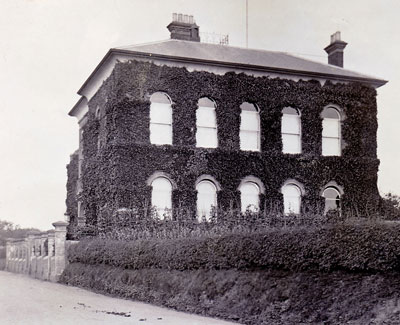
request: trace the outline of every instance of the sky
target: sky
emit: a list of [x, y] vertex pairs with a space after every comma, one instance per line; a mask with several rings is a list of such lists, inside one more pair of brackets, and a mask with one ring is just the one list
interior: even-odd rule
[[[67, 115], [79, 98], [77, 91], [106, 53], [109, 48], [168, 39], [170, 34], [166, 28], [174, 12], [193, 15], [202, 32], [229, 34], [229, 44], [235, 46], [246, 47], [246, 0], [17, 0], [0, 0], [0, 220], [7, 220], [24, 227], [35, 227], [43, 230], [52, 229], [52, 222], [64, 219], [68, 156], [78, 148], [78, 126], [75, 118]], [[378, 184], [381, 195], [390, 192], [400, 195], [400, 148], [399, 144], [400, 128], [396, 125], [400, 117], [400, 18], [400, 1], [396, 0], [248, 0], [249, 28], [248, 47], [253, 48], [289, 52], [316, 61], [327, 62], [327, 56], [323, 49], [329, 44], [331, 34], [341, 30], [343, 40], [348, 43], [344, 55], [345, 68], [389, 80], [388, 84], [378, 89], [378, 157], [381, 161]]]

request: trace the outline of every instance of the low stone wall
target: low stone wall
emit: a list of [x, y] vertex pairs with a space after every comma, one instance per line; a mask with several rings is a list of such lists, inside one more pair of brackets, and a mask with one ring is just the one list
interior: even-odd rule
[[52, 223], [55, 229], [44, 232], [31, 232], [26, 238], [20, 239], [11, 239], [7, 240], [6, 249], [6, 263], [5, 270], [7, 271], [26, 274], [38, 279], [47, 280], [54, 282], [58, 280], [66, 265], [66, 246], [74, 243], [66, 240], [66, 235], [68, 223], [61, 221]]

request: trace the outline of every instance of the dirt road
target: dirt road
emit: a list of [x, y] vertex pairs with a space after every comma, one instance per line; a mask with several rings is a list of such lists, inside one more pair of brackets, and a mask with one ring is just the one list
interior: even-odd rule
[[100, 324], [122, 324], [155, 325], [229, 325], [233, 323], [183, 313], [138, 302], [113, 298], [94, 293], [78, 288], [32, 279], [27, 276], [0, 271], [0, 324], [14, 325], [27, 324], [31, 325], [64, 324], [83, 325]]

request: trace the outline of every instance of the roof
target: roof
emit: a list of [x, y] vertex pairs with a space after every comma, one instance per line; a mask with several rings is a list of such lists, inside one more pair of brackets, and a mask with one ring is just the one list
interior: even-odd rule
[[245, 68], [260, 70], [267, 70], [280, 73], [303, 75], [311, 75], [317, 77], [326, 77], [329, 79], [339, 79], [353, 81], [364, 81], [372, 83], [378, 86], [384, 85], [387, 81], [339, 67], [306, 59], [284, 52], [270, 51], [229, 46], [171, 39], [163, 41], [115, 48], [110, 51], [112, 51], [142, 55], [148, 55], [161, 58], [205, 63], [237, 67], [238, 66]]

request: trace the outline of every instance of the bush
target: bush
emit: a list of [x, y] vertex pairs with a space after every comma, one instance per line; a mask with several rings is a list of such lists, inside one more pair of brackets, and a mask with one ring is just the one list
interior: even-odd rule
[[154, 269], [138, 270], [127, 270], [104, 265], [86, 265], [75, 263], [68, 265], [61, 278], [61, 282], [88, 288], [100, 292], [173, 308], [183, 311], [238, 321], [242, 324], [255, 325], [286, 324], [382, 324], [383, 320], [391, 318], [395, 321], [384, 324], [398, 324], [398, 305], [397, 298], [400, 291], [400, 277], [396, 274], [360, 274], [337, 271], [332, 273], [304, 272], [294, 272], [266, 270], [247, 272], [232, 270], [203, 270], [183, 271]]
[[253, 212], [249, 210], [243, 212], [235, 208], [226, 209], [213, 209], [209, 222], [201, 222], [193, 216], [192, 212], [185, 209], [174, 209], [174, 216], [166, 215], [161, 219], [156, 213], [154, 209], [129, 209], [123, 208], [115, 210], [108, 208], [103, 208], [96, 226], [90, 225], [78, 227], [75, 231], [75, 238], [81, 238], [98, 236], [104, 239], [129, 240], [146, 239], [166, 239], [196, 237], [216, 236], [234, 233], [250, 233], [277, 228], [308, 226], [320, 226], [324, 224], [333, 224], [338, 222], [341, 216], [334, 212], [327, 215], [319, 215], [320, 207], [315, 211], [310, 209], [300, 215], [293, 215], [287, 216], [283, 215], [278, 206], [273, 205], [269, 207], [265, 206], [262, 212]]
[[340, 269], [366, 271], [377, 271], [400, 270], [400, 224], [384, 222], [349, 222], [318, 228], [286, 228], [265, 230], [253, 233], [233, 233], [220, 236], [167, 239], [157, 239], [126, 241], [107, 240], [101, 239], [83, 240], [79, 243], [69, 248], [68, 256], [70, 263], [97, 264], [105, 264], [125, 269], [142, 269], [155, 268], [171, 270], [222, 269], [244, 269], [251, 270], [261, 268], [296, 270], [318, 269], [323, 270], [335, 270]]
[[386, 193], [382, 199], [382, 214], [385, 219], [390, 220], [400, 220], [400, 198], [398, 195], [390, 193]]

